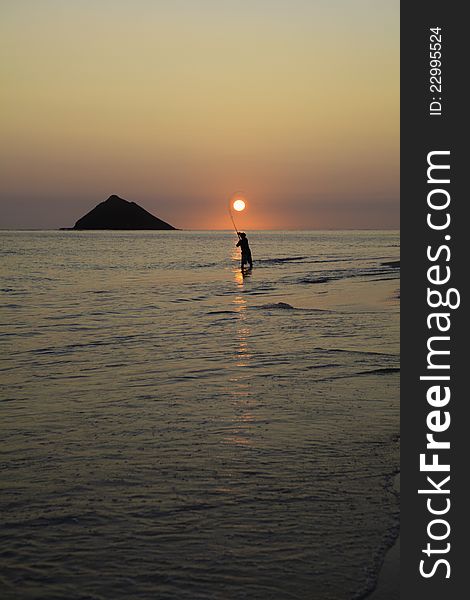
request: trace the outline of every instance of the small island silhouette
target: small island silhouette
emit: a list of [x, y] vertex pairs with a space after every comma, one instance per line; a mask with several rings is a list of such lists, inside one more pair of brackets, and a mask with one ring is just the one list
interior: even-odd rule
[[99, 204], [75, 223], [73, 230], [176, 230], [176, 228], [164, 221], [156, 217], [134, 202], [130, 202], [115, 195], [111, 195], [107, 200]]

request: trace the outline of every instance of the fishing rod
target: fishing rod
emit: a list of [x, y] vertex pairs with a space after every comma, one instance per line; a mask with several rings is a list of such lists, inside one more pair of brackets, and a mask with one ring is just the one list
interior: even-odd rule
[[240, 239], [239, 231], [236, 225], [232, 212], [232, 207], [239, 212], [245, 209], [246, 203], [244, 199], [244, 195], [240, 192], [236, 192], [230, 197], [228, 204], [228, 211], [234, 228], [237, 235]]
[[231, 209], [231, 205], [232, 201], [230, 198], [228, 205], [228, 210], [233, 226], [238, 238], [240, 238], [239, 232], [235, 222], [233, 216]]

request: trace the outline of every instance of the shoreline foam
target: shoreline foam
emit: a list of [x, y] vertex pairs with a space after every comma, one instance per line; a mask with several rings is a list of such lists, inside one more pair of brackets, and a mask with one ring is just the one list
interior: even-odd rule
[[[399, 600], [400, 596], [400, 531], [398, 535], [391, 546], [386, 551], [382, 565], [378, 574], [377, 582], [373, 591], [364, 596], [364, 600]], [[393, 488], [396, 494], [400, 494], [400, 472], [394, 477]]]

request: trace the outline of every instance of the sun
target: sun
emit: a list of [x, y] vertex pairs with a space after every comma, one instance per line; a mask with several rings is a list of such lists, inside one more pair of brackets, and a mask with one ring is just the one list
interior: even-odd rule
[[233, 209], [239, 212], [244, 210], [246, 206], [246, 204], [244, 200], [240, 199], [236, 199], [233, 203]]

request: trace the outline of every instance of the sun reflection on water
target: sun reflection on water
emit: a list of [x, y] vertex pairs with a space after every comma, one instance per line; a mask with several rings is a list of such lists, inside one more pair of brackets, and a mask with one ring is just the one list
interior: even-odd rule
[[252, 330], [248, 318], [246, 296], [242, 293], [245, 285], [245, 274], [238, 268], [233, 271], [237, 290], [233, 300], [234, 311], [237, 315], [235, 335], [236, 343], [234, 355], [234, 374], [230, 379], [233, 410], [233, 416], [228, 427], [229, 433], [224, 439], [224, 443], [237, 447], [254, 447], [253, 435], [257, 420], [252, 412], [256, 402], [251, 391], [250, 378], [252, 376], [251, 367], [252, 353], [249, 348], [252, 336]]

